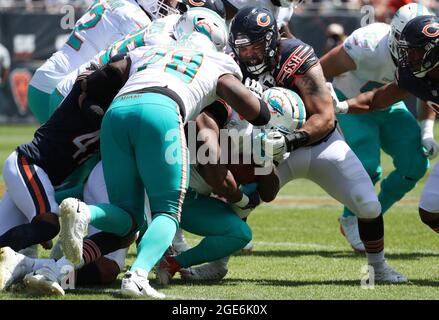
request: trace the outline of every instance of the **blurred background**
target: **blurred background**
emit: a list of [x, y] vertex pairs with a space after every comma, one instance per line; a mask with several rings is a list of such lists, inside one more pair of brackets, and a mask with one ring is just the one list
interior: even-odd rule
[[[89, 0], [0, 0], [0, 123], [32, 123], [36, 121], [27, 108], [27, 85], [34, 71], [48, 58], [64, 44], [71, 29], [62, 26], [62, 22], [72, 25], [71, 15], [75, 22], [93, 1]], [[404, 4], [419, 1], [401, 0], [308, 0], [294, 10], [294, 16], [287, 18], [289, 30], [296, 36], [313, 46], [319, 56], [343, 41], [344, 37], [365, 23], [379, 22], [389, 22], [395, 11]], [[419, 2], [437, 12], [439, 8], [439, 0], [424, 0]], [[249, 6], [253, 0], [248, 0]]]

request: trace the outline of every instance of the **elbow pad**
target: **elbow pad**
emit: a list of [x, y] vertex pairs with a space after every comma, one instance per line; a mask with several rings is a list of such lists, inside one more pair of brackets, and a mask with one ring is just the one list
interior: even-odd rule
[[255, 120], [249, 121], [252, 125], [259, 126], [267, 125], [271, 118], [271, 115], [266, 102], [260, 99], [259, 98], [260, 105], [260, 109], [259, 114]]

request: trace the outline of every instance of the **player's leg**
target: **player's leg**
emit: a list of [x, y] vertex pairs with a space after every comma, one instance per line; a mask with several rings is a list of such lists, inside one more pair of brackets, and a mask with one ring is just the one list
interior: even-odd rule
[[[379, 125], [375, 118], [376, 114], [368, 114], [364, 115], [337, 115], [344, 136], [347, 143], [360, 161], [374, 184], [381, 178], [382, 172], [380, 164], [380, 154]], [[340, 218], [340, 229], [343, 234], [351, 245], [354, 250], [358, 252], [365, 252], [364, 246], [360, 239], [358, 231], [358, 223], [357, 218], [349, 208], [345, 207], [343, 214]]]
[[[192, 266], [207, 262], [215, 261], [229, 256], [235, 252], [241, 249], [250, 241], [252, 236], [250, 227], [241, 219], [233, 211], [228, 204], [213, 198], [199, 195], [191, 190], [186, 197], [185, 203], [183, 207], [181, 226], [184, 230], [204, 237], [198, 245], [174, 257], [167, 257], [163, 259], [157, 271], [157, 276], [160, 283], [167, 284], [174, 274], [182, 268], [186, 269]], [[227, 272], [227, 269], [216, 270], [218, 274], [216, 278], [223, 278]]]
[[421, 197], [419, 205], [419, 214], [421, 219], [423, 223], [430, 227], [434, 231], [439, 233], [439, 164], [437, 163], [432, 170], [424, 187]]
[[51, 94], [49, 100], [49, 109], [48, 111], [51, 116], [53, 113], [58, 107], [61, 104], [65, 97], [55, 88]]
[[8, 246], [17, 251], [28, 247], [32, 245], [48, 241], [55, 237], [59, 233], [58, 212], [58, 206], [55, 200], [53, 187], [46, 173], [39, 167], [30, 163], [27, 158], [14, 151], [5, 162], [3, 173], [7, 190], [10, 197], [17, 207], [28, 220], [28, 223], [17, 226], [9, 230], [0, 236], [0, 247]]
[[358, 220], [360, 237], [365, 246], [368, 263], [375, 268], [375, 281], [405, 282], [407, 279], [389, 267], [385, 261], [384, 256], [384, 229], [381, 211], [381, 206], [375, 193], [371, 180], [356, 156], [336, 130], [328, 140], [312, 148], [310, 167], [308, 178], [319, 185], [334, 198], [342, 203], [358, 216]]
[[383, 150], [392, 157], [395, 169], [382, 181], [379, 196], [383, 214], [396, 202], [400, 200], [404, 195], [414, 188], [416, 184], [424, 175], [428, 167], [428, 159], [424, 156], [423, 147], [421, 141], [421, 134], [419, 126], [415, 118], [406, 107], [404, 103], [401, 102], [393, 106], [389, 110], [382, 114], [382, 122], [380, 133]]

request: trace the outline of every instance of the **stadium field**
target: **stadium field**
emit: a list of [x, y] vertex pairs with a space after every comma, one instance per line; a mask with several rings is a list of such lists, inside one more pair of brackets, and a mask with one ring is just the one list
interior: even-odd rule
[[[171, 299], [352, 299], [438, 299], [439, 275], [439, 237], [422, 223], [418, 216], [417, 209], [418, 199], [425, 182], [425, 177], [410, 194], [385, 215], [385, 232], [386, 256], [389, 264], [408, 277], [411, 282], [403, 285], [376, 285], [369, 289], [361, 288], [360, 283], [363, 276], [362, 269], [366, 262], [365, 256], [353, 253], [340, 233], [337, 218], [341, 211], [341, 205], [331, 199], [317, 186], [305, 180], [297, 180], [286, 186], [281, 192], [281, 196], [272, 203], [263, 205], [250, 215], [248, 222], [252, 228], [255, 247], [252, 252], [235, 254], [231, 259], [229, 265], [229, 272], [223, 281], [216, 283], [185, 283], [177, 276], [168, 287], [157, 286], [152, 279], [152, 284]], [[5, 159], [16, 146], [31, 139], [35, 127], [27, 126], [0, 126], [0, 161], [2, 165]], [[95, 287], [79, 288], [58, 299], [120, 299], [118, 292], [120, 280], [108, 288]], [[0, 293], [0, 299], [53, 299], [19, 292]], [[383, 154], [383, 170], [386, 175], [391, 167], [391, 160]], [[127, 262], [128, 266], [132, 264], [135, 254], [135, 247], [131, 246]], [[185, 234], [191, 244], [195, 244], [200, 238]], [[0, 177], [0, 195], [5, 191]], [[47, 256], [48, 252], [40, 248], [40, 255]]]

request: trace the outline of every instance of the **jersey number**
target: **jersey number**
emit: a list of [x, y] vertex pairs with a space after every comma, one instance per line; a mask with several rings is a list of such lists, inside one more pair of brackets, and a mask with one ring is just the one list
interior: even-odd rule
[[[179, 50], [172, 53], [172, 60], [166, 64], [165, 71], [177, 77], [181, 80], [186, 83], [190, 83], [193, 79], [198, 71], [202, 63], [203, 59], [203, 55], [200, 51]], [[166, 51], [152, 49], [150, 53], [144, 56], [147, 62], [136, 70], [139, 71], [146, 69], [150, 65], [155, 63], [166, 55]]]
[[79, 32], [89, 29], [94, 28], [101, 19], [103, 14], [106, 8], [96, 0], [90, 7], [87, 11], [84, 16], [88, 14], [91, 18], [87, 22], [81, 23], [75, 26], [67, 42], [68, 45], [77, 51], [79, 51], [82, 45], [83, 41], [79, 36]]
[[82, 155], [86, 154], [87, 150], [89, 146], [94, 144], [99, 141], [100, 136], [99, 135], [99, 130], [96, 131], [91, 133], [88, 133], [77, 137], [73, 140], [73, 144], [77, 146], [79, 148], [78, 149], [73, 156], [74, 159], [78, 161], [79, 164], [85, 161], [88, 157], [89, 156], [87, 156], [82, 159], [78, 160]]

